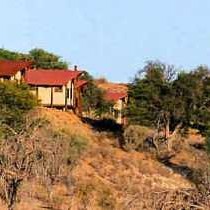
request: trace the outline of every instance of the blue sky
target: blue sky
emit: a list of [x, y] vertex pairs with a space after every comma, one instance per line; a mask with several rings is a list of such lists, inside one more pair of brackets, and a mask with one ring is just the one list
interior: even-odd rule
[[91, 0], [0, 0], [0, 5], [1, 9], [0, 16], [0, 46], [7, 49], [26, 52], [32, 48], [37, 47], [43, 48], [62, 56], [67, 61], [86, 69], [92, 74], [97, 77], [104, 76], [113, 81], [122, 82], [128, 82], [138, 70], [149, 60], [159, 60], [186, 69], [193, 68], [200, 64], [206, 64], [210, 66], [210, 1], [208, 0]]

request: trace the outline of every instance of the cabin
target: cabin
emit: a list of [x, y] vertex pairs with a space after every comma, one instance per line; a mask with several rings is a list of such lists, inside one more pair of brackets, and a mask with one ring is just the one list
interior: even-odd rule
[[118, 124], [126, 125], [126, 119], [124, 113], [126, 107], [128, 102], [128, 97], [127, 92], [119, 92], [112, 90], [107, 90], [105, 93], [105, 99], [108, 101], [113, 103], [113, 106], [111, 110], [110, 109], [110, 114], [113, 119], [115, 119]]
[[30, 68], [31, 68], [32, 63], [28, 61], [16, 61], [0, 60], [0, 81], [10, 80], [13, 81], [17, 81], [19, 83], [23, 81], [25, 74], [26, 71]]
[[73, 110], [76, 114], [80, 115], [82, 112], [82, 98], [81, 94], [87, 82], [79, 79], [83, 75], [83, 71], [79, 71], [75, 65], [74, 70], [48, 69], [32, 69], [32, 63], [27, 61], [6, 61], [2, 60], [0, 63], [0, 82], [6, 80], [15, 81], [19, 83], [25, 83], [30, 86], [30, 90], [37, 98], [42, 106], [58, 108], [65, 110], [69, 109]]
[[126, 119], [124, 112], [127, 106], [128, 100], [128, 85], [123, 83], [117, 83], [109, 82], [103, 79], [99, 79], [95, 81], [96, 85], [105, 93], [105, 100], [112, 103], [113, 105], [110, 111], [110, 113], [108, 113], [108, 117], [112, 118], [113, 119], [118, 123], [123, 125], [127, 124]]
[[81, 110], [81, 104], [80, 91], [86, 83], [79, 80], [79, 78], [83, 73], [82, 71], [78, 71], [54, 69], [49, 70], [41, 69], [34, 69], [26, 71], [25, 77], [25, 83], [29, 85], [32, 93], [36, 96], [42, 105], [48, 107], [60, 108], [65, 110], [70, 109], [76, 110], [74, 111], [80, 114]]

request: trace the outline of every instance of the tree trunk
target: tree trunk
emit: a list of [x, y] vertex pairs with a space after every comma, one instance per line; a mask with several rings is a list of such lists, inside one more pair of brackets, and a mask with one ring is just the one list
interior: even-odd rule
[[172, 134], [168, 136], [167, 141], [167, 147], [169, 152], [172, 151], [173, 143], [178, 137], [177, 135], [182, 125], [182, 123], [181, 123], [179, 124], [178, 124]]
[[165, 131], [164, 136], [165, 134], [165, 139], [168, 139], [170, 136], [170, 122], [169, 118], [166, 118], [165, 123]]

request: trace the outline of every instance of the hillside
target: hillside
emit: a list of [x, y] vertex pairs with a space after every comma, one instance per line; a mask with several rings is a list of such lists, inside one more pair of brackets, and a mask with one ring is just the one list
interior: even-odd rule
[[[108, 135], [104, 132], [97, 132], [90, 126], [84, 123], [76, 116], [72, 113], [68, 113], [57, 110], [44, 108], [40, 108], [30, 114], [32, 118], [44, 118], [49, 122], [50, 128], [54, 131], [67, 131], [69, 135], [81, 135], [87, 142], [88, 147], [77, 164], [72, 170], [71, 181], [67, 183], [63, 182], [57, 182], [52, 187], [49, 196], [46, 186], [42, 185], [35, 179], [30, 179], [24, 183], [21, 189], [21, 198], [17, 206], [17, 210], [37, 210], [46, 209], [69, 210], [84, 210], [82, 209], [94, 210], [105, 209], [103, 210], [152, 209], [154, 205], [152, 195], [156, 196], [161, 193], [166, 192], [180, 191], [184, 189], [190, 190], [194, 188], [194, 184], [187, 179], [184, 175], [161, 163], [148, 153], [126, 152], [118, 148], [117, 139]], [[174, 164], [179, 165], [193, 167], [197, 167], [197, 163], [202, 164], [202, 159], [207, 158], [201, 153], [195, 153], [193, 149], [189, 150], [184, 153], [180, 152], [179, 156], [174, 158]], [[3, 203], [0, 209], [5, 210]], [[49, 130], [44, 134], [49, 136]], [[42, 130], [39, 135], [43, 135]], [[192, 155], [196, 155], [195, 159]], [[148, 202], [147, 206], [144, 202]]]
[[96, 82], [97, 86], [102, 89], [106, 91], [122, 92], [127, 92], [128, 90], [128, 85], [123, 83], [115, 83], [104, 81], [99, 81], [101, 80], [97, 81]]

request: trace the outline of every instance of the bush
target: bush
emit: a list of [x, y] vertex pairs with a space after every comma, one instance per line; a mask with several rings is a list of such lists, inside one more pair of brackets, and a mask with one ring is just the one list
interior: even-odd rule
[[88, 117], [92, 117], [96, 118], [98, 117], [100, 118], [105, 114], [109, 113], [110, 109], [113, 105], [113, 103], [109, 102], [104, 98], [105, 94], [105, 92], [98, 87], [97, 88], [96, 82], [95, 82], [93, 77], [86, 72], [85, 72], [82, 79], [88, 81], [87, 85], [82, 94], [83, 106], [83, 110], [87, 115]]
[[129, 125], [125, 130], [123, 135], [124, 137], [124, 148], [127, 150], [135, 150], [139, 151], [139, 150], [143, 149], [144, 145], [146, 139], [150, 137], [151, 133], [151, 130], [148, 128], [143, 126], [135, 125]]
[[67, 163], [70, 164], [75, 165], [75, 164], [79, 158], [85, 150], [87, 147], [87, 139], [84, 138], [80, 136], [72, 136], [70, 141], [69, 143], [68, 152]]
[[37, 105], [37, 101], [33, 95], [30, 92], [27, 85], [22, 84], [18, 84], [14, 82], [8, 82], [10, 81], [6, 82], [0, 83], [0, 124], [5, 124], [10, 126], [14, 128], [14, 127], [18, 127], [22, 123], [24, 114], [26, 114], [26, 113]]

